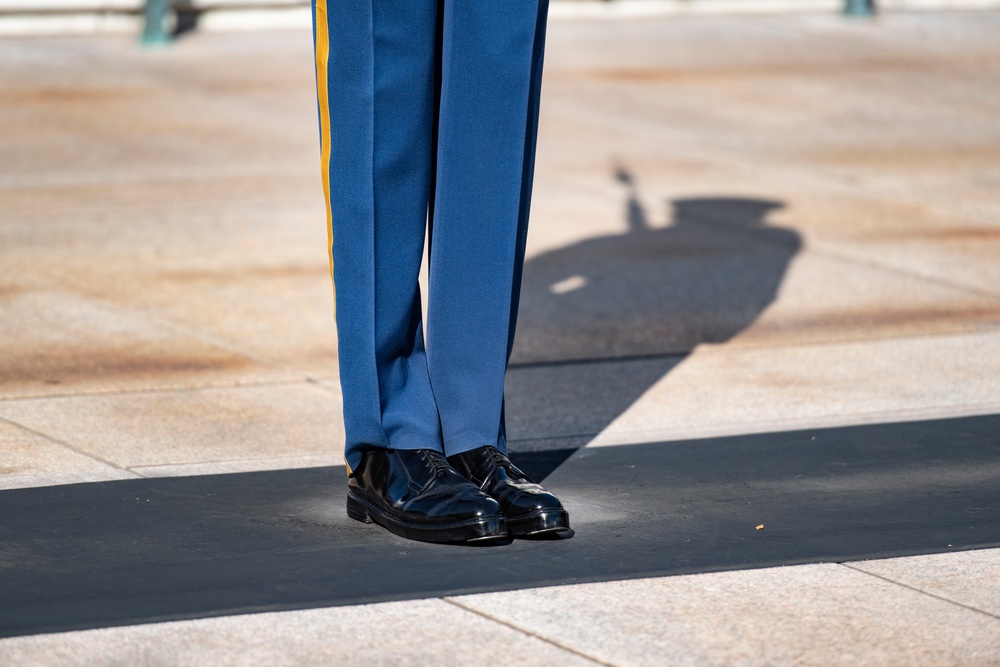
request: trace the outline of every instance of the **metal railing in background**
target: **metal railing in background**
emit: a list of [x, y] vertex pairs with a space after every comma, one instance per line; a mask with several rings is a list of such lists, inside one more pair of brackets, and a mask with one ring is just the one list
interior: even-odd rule
[[[165, 28], [167, 16], [173, 4], [173, 0], [144, 0], [144, 27], [140, 40], [144, 45], [154, 46], [167, 44], [172, 41], [172, 35]], [[875, 0], [844, 0], [843, 15], [850, 17], [871, 17], [876, 13]], [[613, 3], [616, 0], [605, 0]], [[703, 0], [708, 3], [712, 0]]]
[[875, 5], [873, 0], [845, 0], [845, 4], [843, 12], [845, 16], [852, 17], [857, 17], [864, 18], [874, 16], [875, 12]]
[[165, 28], [166, 15], [172, 0], [145, 0], [144, 13], [144, 28], [140, 38], [141, 44], [152, 46], [163, 45], [172, 41], [172, 36]]

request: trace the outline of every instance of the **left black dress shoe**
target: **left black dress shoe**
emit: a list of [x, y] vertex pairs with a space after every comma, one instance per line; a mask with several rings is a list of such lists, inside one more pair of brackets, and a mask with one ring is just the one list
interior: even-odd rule
[[530, 480], [525, 473], [516, 467], [507, 456], [492, 446], [485, 446], [448, 457], [448, 462], [460, 473], [497, 501], [505, 517], [510, 534], [515, 537], [528, 537], [552, 534], [568, 537], [574, 534], [569, 525], [568, 513], [555, 496], [540, 485]]

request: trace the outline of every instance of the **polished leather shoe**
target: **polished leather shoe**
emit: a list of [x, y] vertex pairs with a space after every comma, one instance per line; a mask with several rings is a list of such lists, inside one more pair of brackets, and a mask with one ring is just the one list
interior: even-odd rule
[[550, 534], [572, 535], [567, 512], [556, 497], [538, 484], [530, 480], [525, 473], [516, 467], [507, 456], [492, 446], [486, 446], [448, 457], [448, 461], [456, 470], [498, 501], [512, 536], [517, 537], [540, 536]]
[[364, 452], [360, 465], [350, 476], [348, 484], [347, 511], [350, 518], [365, 522], [375, 522], [396, 534], [409, 539], [432, 542], [468, 542], [507, 538], [507, 526], [497, 502], [456, 471], [439, 451], [426, 449], [410, 450], [373, 449]]

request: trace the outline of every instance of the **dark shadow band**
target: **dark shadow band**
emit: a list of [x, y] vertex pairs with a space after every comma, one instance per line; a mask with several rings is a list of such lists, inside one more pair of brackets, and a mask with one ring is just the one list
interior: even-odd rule
[[807, 563], [843, 561], [1000, 546], [1000, 415], [957, 419], [812, 430], [655, 444], [514, 454], [515, 461], [557, 493], [569, 510], [576, 537], [560, 541], [522, 541], [488, 550], [405, 541], [376, 526], [351, 521], [345, 514], [346, 481], [343, 467], [79, 484], [0, 492], [0, 637], [243, 613], [356, 604], [542, 586]]

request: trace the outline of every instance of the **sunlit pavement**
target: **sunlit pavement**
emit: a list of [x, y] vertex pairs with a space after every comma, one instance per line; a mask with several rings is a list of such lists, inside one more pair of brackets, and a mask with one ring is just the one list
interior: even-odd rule
[[[40, 623], [0, 642], [0, 664], [535, 664], [987, 665], [1000, 663], [1000, 549], [1000, 512], [996, 433], [980, 418], [1000, 411], [1000, 12], [893, 14], [868, 22], [818, 15], [553, 21], [550, 27], [534, 198], [517, 342], [508, 381], [510, 447], [525, 456], [557, 452], [570, 457], [547, 478], [578, 521], [578, 537], [537, 547], [549, 559], [611, 526], [627, 542], [650, 534], [666, 546], [687, 515], [644, 523], [574, 486], [595, 447], [622, 465], [653, 448], [704, 447], [719, 454], [754, 446], [779, 482], [747, 491], [754, 503], [785, 496], [793, 478], [806, 505], [857, 503], [829, 524], [861, 546], [843, 553], [906, 556], [866, 560], [792, 556], [791, 508], [756, 518], [742, 495], [697, 496], [690, 511], [713, 517], [700, 533], [728, 545], [714, 527], [734, 525], [730, 550], [681, 572], [677, 551], [663, 549], [664, 576], [647, 577], [639, 567], [569, 585], [500, 585], [475, 594], [387, 595], [383, 603], [294, 609], [273, 597], [271, 609], [214, 609], [107, 623], [119, 627], [67, 632]], [[117, 490], [206, 475], [280, 472], [341, 466], [340, 396], [319, 172], [311, 45], [308, 31], [258, 34], [191, 34], [168, 49], [142, 50], [129, 38], [31, 38], [0, 41], [0, 488], [0, 517], [28, 497], [113, 497]], [[809, 438], [829, 436], [845, 447], [874, 428], [890, 456], [894, 424], [925, 423], [935, 438], [917, 458], [823, 479], [793, 467], [826, 454]], [[972, 494], [955, 516], [928, 516], [928, 537], [883, 546], [870, 521], [917, 523], [895, 503], [905, 495]], [[0, 577], [31, 570], [30, 549], [71, 567], [87, 554], [57, 548], [61, 534], [14, 548], [10, 519], [0, 522]], [[757, 539], [787, 540], [775, 560], [734, 567], [742, 542]], [[373, 553], [409, 547], [359, 523], [346, 535]], [[327, 564], [361, 581], [387, 577], [356, 560]], [[451, 559], [453, 553], [413, 548], [415, 580], [423, 558]], [[951, 432], [976, 459], [958, 459]], [[60, 629], [95, 627], [82, 615]], [[326, 511], [342, 519], [339, 496]]]

